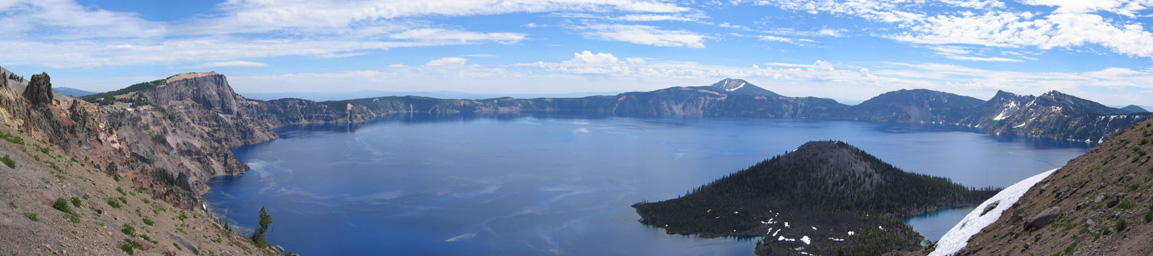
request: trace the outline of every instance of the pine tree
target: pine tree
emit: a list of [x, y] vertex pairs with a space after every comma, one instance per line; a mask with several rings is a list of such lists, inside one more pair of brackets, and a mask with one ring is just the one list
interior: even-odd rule
[[264, 207], [262, 207], [259, 214], [260, 222], [259, 220], [259, 225], [252, 235], [251, 239], [257, 246], [262, 248], [268, 246], [265, 233], [268, 232], [272, 232], [274, 228], [269, 226], [273, 223], [272, 217], [268, 215]]

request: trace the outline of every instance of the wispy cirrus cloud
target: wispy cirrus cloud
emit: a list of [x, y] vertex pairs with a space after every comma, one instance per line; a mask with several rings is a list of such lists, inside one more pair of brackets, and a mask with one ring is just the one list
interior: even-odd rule
[[203, 64], [196, 66], [200, 68], [213, 67], [265, 67], [269, 64], [259, 62], [245, 61], [225, 61], [223, 62], [213, 62]]
[[[398, 48], [495, 43], [502, 44], [516, 44], [529, 38], [525, 33], [492, 31], [471, 31], [454, 25], [438, 24], [422, 19], [431, 16], [465, 16], [555, 12], [619, 13], [630, 19], [666, 20], [693, 9], [671, 2], [656, 0], [566, 0], [458, 1], [437, 0], [423, 1], [289, 1], [231, 0], [217, 5], [213, 13], [198, 15], [189, 20], [167, 21], [149, 21], [134, 13], [106, 11], [95, 6], [83, 6], [73, 0], [14, 0], [0, 2], [0, 41], [11, 54], [0, 55], [0, 62], [9, 65], [39, 65], [57, 68], [89, 68], [134, 65], [162, 65], [221, 62], [239, 59], [290, 56], [337, 58], [362, 55], [368, 52]], [[666, 45], [657, 40], [650, 43]]]
[[704, 41], [711, 37], [686, 30], [665, 30], [655, 26], [643, 25], [611, 24], [584, 24], [586, 25], [574, 26], [572, 28], [579, 31], [587, 37], [601, 40], [612, 41], [618, 41], [644, 45], [675, 47], [704, 48]]

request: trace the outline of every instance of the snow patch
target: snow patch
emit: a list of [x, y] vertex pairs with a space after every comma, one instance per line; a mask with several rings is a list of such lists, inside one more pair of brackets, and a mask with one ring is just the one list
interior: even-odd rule
[[790, 226], [788, 222], [785, 222], [784, 224], [785, 228], [790, 228]]
[[1008, 109], [1005, 109], [997, 116], [993, 118], [993, 120], [998, 121], [1006, 119], [1009, 115], [1008, 114]]
[[[1037, 183], [1057, 170], [1053, 169], [1033, 176], [1025, 179], [1004, 189], [1000, 192], [984, 202], [969, 213], [956, 225], [951, 229], [939, 240], [935, 251], [929, 254], [931, 256], [942, 255], [952, 255], [967, 245], [969, 239], [983, 229], [994, 222], [1012, 205], [1017, 202], [1019, 198], [1033, 186]], [[983, 209], [993, 202], [999, 202], [999, 204], [994, 209], [982, 215]]]
[[811, 239], [807, 236], [803, 236], [800, 240], [807, 245], [811, 244]]
[[848, 231], [847, 234], [848, 236], [852, 236], [856, 234], [855, 233], [854, 231]]

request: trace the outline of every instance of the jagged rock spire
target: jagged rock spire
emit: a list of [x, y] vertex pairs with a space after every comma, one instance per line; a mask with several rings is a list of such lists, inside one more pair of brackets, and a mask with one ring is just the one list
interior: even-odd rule
[[31, 104], [35, 105], [48, 103], [49, 105], [53, 100], [52, 89], [49, 75], [45, 73], [40, 73], [42, 74], [33, 75], [28, 85], [24, 90], [23, 95]]

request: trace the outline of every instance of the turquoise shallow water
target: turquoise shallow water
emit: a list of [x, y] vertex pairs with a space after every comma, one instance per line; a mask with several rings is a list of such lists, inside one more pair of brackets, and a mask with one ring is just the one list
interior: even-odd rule
[[[1088, 149], [1088, 145], [1044, 140], [1003, 138], [945, 128], [862, 122], [717, 118], [700, 119], [477, 117], [401, 116], [356, 127], [311, 126], [280, 129], [282, 139], [235, 149], [236, 155], [253, 169], [243, 176], [216, 178], [207, 197], [214, 210], [236, 226], [252, 227], [261, 206], [266, 206], [277, 227], [268, 237], [271, 243], [282, 244], [291, 251], [308, 254], [479, 255], [569, 254], [582, 255], [751, 255], [754, 239], [709, 239], [667, 235], [662, 230], [641, 225], [629, 204], [673, 198], [695, 187], [812, 140], [843, 140], [907, 171], [943, 176], [969, 186], [1006, 186], [1031, 175], [1057, 167]], [[953, 225], [941, 224], [953, 215], [945, 213], [908, 222], [934, 241]]]

